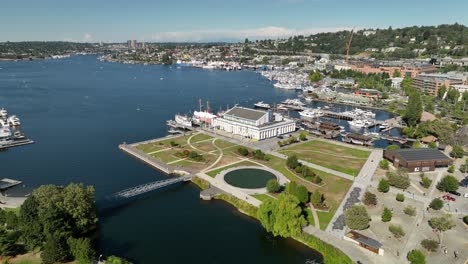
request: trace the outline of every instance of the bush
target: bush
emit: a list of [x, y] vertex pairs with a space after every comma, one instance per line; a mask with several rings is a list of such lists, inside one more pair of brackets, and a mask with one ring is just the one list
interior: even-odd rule
[[295, 169], [298, 165], [299, 167], [299, 162], [297, 157], [296, 155], [292, 155], [287, 158], [286, 165], [291, 169]]
[[199, 154], [195, 151], [190, 151], [190, 153], [188, 155], [189, 158], [194, 160], [197, 161], [201, 161], [203, 159], [202, 155]]
[[268, 181], [266, 185], [267, 191], [272, 193], [274, 192], [278, 192], [280, 188], [280, 186], [277, 180], [276, 179], [272, 179]]
[[433, 149], [437, 148], [437, 143], [435, 142], [430, 142], [429, 144], [428, 142], [428, 147]]
[[387, 222], [391, 221], [392, 217], [392, 213], [391, 210], [386, 207], [385, 206], [382, 214], [381, 217], [382, 222]]
[[409, 252], [408, 252], [407, 256], [408, 262], [409, 260], [411, 264], [424, 264], [426, 263], [425, 256], [420, 250], [414, 249]]
[[69, 238], [68, 240], [68, 244], [70, 248], [70, 250], [73, 256], [78, 263], [83, 264], [93, 263], [93, 261], [96, 255], [96, 253], [92, 247], [91, 242], [89, 238], [78, 238], [80, 239]]
[[437, 252], [437, 251], [439, 247], [439, 242], [435, 240], [427, 239], [425, 239], [421, 241], [421, 246], [427, 250], [427, 251], [432, 252]]
[[463, 222], [468, 225], [468, 215], [466, 216], [463, 217]]
[[301, 174], [302, 172], [303, 167], [300, 165], [298, 167], [297, 165], [294, 169], [294, 170], [297, 174]]
[[313, 179], [313, 183], [318, 184], [320, 184], [322, 182], [322, 178], [320, 176], [316, 175]]
[[248, 156], [249, 154], [249, 152], [247, 148], [243, 147], [239, 147], [237, 150], [238, 153], [243, 156]]
[[420, 183], [422, 187], [423, 186], [425, 188], [429, 188], [431, 186], [432, 182], [432, 180], [425, 176], [422, 176], [421, 179]]
[[464, 152], [463, 147], [459, 146], [460, 145], [455, 145], [450, 153], [450, 156], [454, 158], [462, 158], [464, 154]]
[[262, 160], [266, 160], [267, 158], [266, 159], [266, 154], [262, 151], [258, 149], [258, 151], [257, 149], [254, 153], [254, 157], [257, 159]]
[[378, 187], [378, 191], [383, 193], [387, 193], [389, 190], [390, 185], [389, 184], [387, 180], [383, 179], [382, 178], [379, 182]]
[[396, 150], [401, 148], [397, 145], [390, 145], [386, 147], [386, 150]]
[[436, 198], [432, 200], [429, 206], [431, 208], [435, 210], [440, 210], [443, 206], [443, 201], [441, 199], [437, 198]]
[[441, 191], [449, 192], [451, 191], [455, 191], [458, 189], [459, 185], [458, 181], [455, 177], [451, 175], [446, 175], [448, 176], [443, 177], [441, 181], [437, 184], [437, 189]]
[[346, 224], [350, 229], [359, 230], [367, 229], [369, 226], [370, 218], [366, 209], [364, 206], [356, 205], [355, 205], [345, 211], [345, 222]]
[[323, 195], [318, 191], [314, 191], [310, 197], [311, 202], [314, 207], [321, 206], [323, 203]]
[[309, 134], [305, 131], [304, 131], [300, 133], [299, 138], [301, 141], [306, 141], [307, 139], [307, 134]]
[[405, 198], [404, 194], [398, 193], [396, 196], [396, 200], [400, 202], [402, 202], [406, 199]]
[[412, 206], [409, 206], [405, 207], [403, 211], [404, 211], [405, 214], [411, 216], [415, 216], [416, 214], [416, 208]]
[[391, 225], [389, 226], [389, 230], [393, 235], [394, 237], [398, 239], [406, 235], [403, 229], [400, 225]]
[[379, 165], [381, 169], [383, 169], [387, 170], [389, 168], [389, 164], [388, 160], [384, 159], [380, 161]]
[[173, 147], [175, 147], [179, 145], [179, 144], [174, 141], [170, 141], [170, 145]]
[[373, 206], [377, 205], [377, 199], [376, 195], [368, 191], [366, 191], [364, 195], [363, 203], [368, 206]]
[[407, 189], [410, 185], [410, 181], [408, 176], [406, 175], [401, 175], [394, 173], [388, 172], [386, 176], [387, 176], [388, 181], [389, 185], [400, 189]]
[[453, 173], [455, 170], [454, 166], [452, 165], [450, 166], [449, 166], [447, 170], [449, 173]]

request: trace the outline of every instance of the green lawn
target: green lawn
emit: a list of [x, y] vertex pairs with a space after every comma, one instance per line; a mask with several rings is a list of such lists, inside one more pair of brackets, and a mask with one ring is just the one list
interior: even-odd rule
[[224, 170], [235, 167], [244, 166], [258, 166], [260, 165], [247, 161], [243, 161], [238, 163], [237, 163], [226, 166], [212, 170], [206, 173], [208, 175], [212, 177], [214, 177], [219, 173]]
[[210, 136], [202, 133], [199, 134], [195, 135], [194, 135], [190, 142], [192, 143], [192, 144], [197, 142], [206, 140], [214, 138]]
[[307, 208], [304, 210], [306, 214], [306, 219], [310, 225], [315, 226], [315, 222], [312, 211], [310, 210], [312, 209]]
[[295, 154], [299, 159], [341, 172], [352, 175], [356, 177], [370, 154], [369, 151], [352, 148], [319, 140], [313, 140], [307, 142], [282, 149], [279, 152], [286, 155], [291, 155]]
[[317, 211], [318, 216], [320, 223], [320, 228], [321, 230], [325, 230], [333, 217], [336, 210], [336, 207], [335, 209], [330, 211], [331, 212], [323, 212]]

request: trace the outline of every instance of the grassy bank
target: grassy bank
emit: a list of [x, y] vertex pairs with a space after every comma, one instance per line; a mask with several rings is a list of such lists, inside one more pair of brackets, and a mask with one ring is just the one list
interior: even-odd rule
[[191, 181], [195, 184], [201, 189], [204, 190], [209, 188], [210, 186], [209, 182], [198, 177], [193, 177]]
[[252, 205], [233, 196], [225, 194], [222, 194], [215, 197], [217, 199], [223, 200], [231, 204], [237, 208], [241, 210], [246, 214], [252, 217], [257, 219], [257, 212], [258, 208]]

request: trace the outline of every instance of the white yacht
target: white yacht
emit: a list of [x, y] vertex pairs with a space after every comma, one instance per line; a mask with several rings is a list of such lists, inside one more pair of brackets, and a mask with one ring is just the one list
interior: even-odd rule
[[2, 128], [9, 128], [10, 126], [9, 122], [5, 120], [1, 119], [0, 120], [0, 124]]
[[15, 115], [11, 115], [13, 116], [10, 116], [7, 120], [10, 126], [20, 126], [21, 122], [20, 124], [20, 119]]
[[192, 127], [192, 119], [190, 117], [183, 115], [175, 115], [175, 122], [183, 126], [188, 127]]
[[307, 108], [303, 111], [299, 112], [299, 115], [304, 119], [312, 119], [317, 118], [323, 116], [323, 112], [319, 109], [315, 109]]
[[257, 102], [257, 103], [253, 105], [257, 108], [265, 109], [269, 109], [272, 107], [268, 104], [263, 102], [264, 101], [259, 101], [261, 102]]
[[1, 110], [0, 108], [0, 118], [5, 119], [7, 118], [8, 114], [7, 109], [6, 111], [3, 107]]
[[12, 134], [10, 129], [6, 127], [2, 127], [4, 128], [0, 128], [0, 141], [4, 141], [9, 140]]
[[365, 121], [360, 119], [358, 119], [356, 120], [348, 121], [349, 125], [353, 127], [360, 128], [365, 127], [366, 125]]
[[282, 103], [286, 105], [304, 106], [306, 105], [303, 103], [298, 99], [287, 99], [282, 102]]

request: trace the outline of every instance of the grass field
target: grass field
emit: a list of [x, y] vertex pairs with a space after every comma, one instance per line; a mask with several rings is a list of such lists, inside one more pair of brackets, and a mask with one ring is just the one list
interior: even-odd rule
[[257, 194], [255, 195], [251, 195], [255, 198], [263, 202], [268, 200], [277, 199], [267, 194]]
[[307, 142], [282, 149], [279, 152], [286, 155], [291, 155], [295, 154], [299, 159], [347, 174], [357, 176], [362, 167], [371, 153], [368, 151], [362, 150], [343, 146], [318, 140], [313, 140]]

